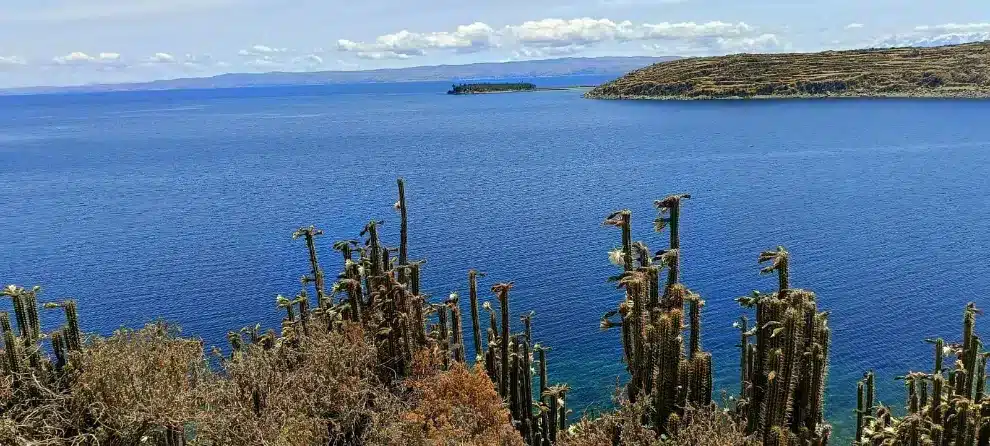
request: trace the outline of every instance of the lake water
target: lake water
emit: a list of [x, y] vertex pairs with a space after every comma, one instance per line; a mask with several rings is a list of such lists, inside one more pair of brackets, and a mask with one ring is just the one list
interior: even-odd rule
[[682, 216], [683, 281], [705, 298], [703, 346], [714, 353], [719, 388], [737, 391], [737, 332], [730, 325], [742, 312], [733, 299], [755, 289], [772, 290], [776, 279], [758, 276], [757, 252], [783, 244], [792, 252], [792, 284], [816, 291], [834, 330], [827, 406], [832, 419], [846, 434], [855, 404], [855, 381], [870, 367], [877, 369], [882, 400], [902, 406], [903, 392], [895, 375], [932, 366], [926, 337], [959, 338], [962, 307], [970, 300], [986, 306], [990, 277], [990, 134], [987, 129], [990, 101], [868, 100], [724, 102], [611, 102], [584, 100], [576, 91], [449, 97], [444, 83], [408, 84], [15, 97], [0, 97], [0, 282], [45, 286], [44, 298], [77, 297], [84, 329], [104, 333], [159, 317], [179, 322], [186, 333], [223, 346], [225, 331], [256, 323], [277, 325], [274, 295], [295, 293], [307, 266], [304, 242], [291, 240], [293, 229], [313, 223], [330, 234], [319, 243], [325, 270], [334, 275], [341, 262], [329, 246], [335, 240], [355, 237], [369, 218], [384, 219], [386, 241], [396, 245], [395, 177], [407, 178], [412, 258], [425, 258], [424, 285], [438, 300], [454, 289], [464, 291], [469, 267], [489, 273], [482, 286], [514, 279], [513, 310], [536, 310], [535, 339], [548, 345], [551, 379], [572, 384], [569, 400], [576, 411], [607, 403], [623, 370], [617, 333], [598, 331], [598, 319], [622, 298], [605, 279], [616, 271], [605, 254], [620, 242], [618, 231], [599, 225], [612, 210], [632, 209], [635, 236], [657, 249], [666, 238], [652, 233], [653, 200], [674, 192], [692, 192]]

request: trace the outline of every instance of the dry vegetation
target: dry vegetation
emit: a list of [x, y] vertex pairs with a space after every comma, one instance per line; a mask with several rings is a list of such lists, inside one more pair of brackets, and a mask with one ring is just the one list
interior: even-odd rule
[[767, 97], [866, 96], [971, 97], [990, 97], [990, 42], [930, 48], [876, 49], [789, 54], [741, 54], [717, 57], [692, 58], [659, 63], [630, 73], [623, 77], [600, 86], [587, 93], [587, 97], [611, 99], [636, 98], [685, 99]]
[[[705, 302], [680, 282], [680, 220], [687, 193], [656, 200], [655, 232], [667, 232], [669, 247], [653, 253], [643, 241], [633, 241], [630, 211], [615, 212], [604, 223], [621, 231], [621, 245], [608, 255], [620, 272], [611, 279], [624, 295], [616, 309], [603, 315], [600, 327], [619, 329], [629, 381], [617, 394], [616, 411], [568, 425], [567, 386], [549, 382], [546, 348], [534, 343], [531, 314], [522, 314], [515, 333], [510, 325], [510, 281], [490, 287], [499, 309], [479, 300], [477, 270], [468, 272], [470, 323], [476, 361], [467, 361], [459, 295], [431, 304], [419, 289], [420, 263], [408, 259], [404, 183], [399, 179], [400, 244], [396, 250], [382, 245], [374, 220], [362, 232], [364, 243], [348, 240], [333, 244], [346, 265], [328, 289], [315, 242], [322, 232], [314, 227], [300, 228], [294, 236], [305, 240], [310, 262], [299, 293], [292, 298], [277, 296], [276, 304], [285, 314], [280, 332], [251, 327], [228, 333], [229, 352], [207, 351], [200, 340], [181, 337], [174, 326], [158, 322], [137, 330], [122, 329], [107, 338], [82, 334], [74, 301], [38, 303], [40, 288], [4, 287], [2, 294], [12, 302], [14, 319], [0, 311], [0, 445], [220, 446], [398, 445], [538, 446], [672, 446], [827, 445], [832, 431], [822, 411], [831, 331], [814, 293], [791, 287], [790, 254], [782, 248], [759, 253], [762, 273], [776, 277], [776, 291], [738, 298], [742, 307], [754, 310], [755, 326], [745, 316], [740, 319], [739, 393], [716, 403], [712, 397], [712, 356], [702, 348], [701, 311]], [[892, 408], [874, 402], [872, 373], [860, 384], [856, 442], [862, 445], [990, 445], [990, 401], [985, 390], [987, 354], [975, 332], [976, 307], [966, 308], [960, 345], [935, 340], [935, 370], [905, 375], [909, 393], [906, 417], [896, 417]], [[54, 321], [64, 322], [51, 332], [41, 331], [41, 308], [53, 310]], [[487, 310], [487, 330], [482, 330], [481, 309]], [[956, 362], [943, 367], [946, 356]]]

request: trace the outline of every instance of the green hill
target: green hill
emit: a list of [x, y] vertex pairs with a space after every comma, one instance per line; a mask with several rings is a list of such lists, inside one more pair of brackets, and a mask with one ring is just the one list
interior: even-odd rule
[[659, 63], [635, 71], [598, 87], [587, 93], [585, 97], [605, 99], [681, 99], [823, 97], [829, 96], [860, 97], [990, 97], [990, 42], [926, 48], [874, 49], [783, 54], [743, 54], [715, 57], [691, 58]]

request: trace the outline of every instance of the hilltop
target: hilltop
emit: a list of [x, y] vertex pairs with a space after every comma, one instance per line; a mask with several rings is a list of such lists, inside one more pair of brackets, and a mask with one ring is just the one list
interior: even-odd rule
[[587, 93], [586, 97], [606, 99], [680, 99], [831, 97], [990, 97], [990, 42], [967, 44], [927, 48], [870, 49], [811, 53], [773, 54], [741, 54], [725, 56], [683, 59], [650, 65], [600, 86]]

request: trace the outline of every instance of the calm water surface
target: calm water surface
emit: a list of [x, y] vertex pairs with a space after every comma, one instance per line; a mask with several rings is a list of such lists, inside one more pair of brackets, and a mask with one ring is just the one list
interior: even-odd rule
[[652, 201], [672, 192], [691, 192], [682, 221], [683, 280], [705, 298], [703, 346], [715, 354], [719, 388], [737, 391], [737, 333], [730, 324], [742, 312], [733, 299], [754, 289], [771, 290], [776, 279], [758, 276], [757, 252], [783, 244], [792, 252], [792, 283], [816, 291], [834, 329], [827, 409], [843, 431], [852, 417], [856, 379], [869, 367], [877, 369], [882, 399], [900, 406], [903, 393], [894, 375], [931, 366], [925, 337], [959, 338], [961, 309], [968, 300], [985, 307], [990, 283], [990, 139], [986, 124], [990, 102], [885, 100], [718, 102], [610, 102], [583, 100], [576, 91], [449, 97], [440, 83], [21, 97], [0, 98], [0, 282], [45, 285], [44, 298], [77, 297], [85, 330], [107, 333], [122, 325], [135, 326], [158, 316], [181, 323], [185, 333], [222, 345], [225, 331], [254, 323], [278, 324], [274, 295], [294, 293], [307, 267], [304, 244], [289, 237], [295, 228], [313, 223], [329, 232], [320, 249], [328, 273], [340, 267], [331, 241], [354, 237], [370, 218], [384, 219], [387, 241], [396, 244], [395, 176], [408, 178], [412, 258], [427, 258], [423, 285], [438, 299], [453, 290], [466, 291], [466, 272], [471, 267], [487, 272], [486, 284], [514, 279], [513, 310], [536, 309], [535, 338], [553, 348], [549, 356], [552, 379], [571, 383], [569, 399], [576, 411], [606, 404], [623, 370], [617, 333], [598, 331], [598, 319], [622, 297], [605, 279], [615, 272], [605, 253], [619, 243], [619, 232], [599, 225], [613, 209], [632, 209], [635, 237], [659, 249], [664, 238], [651, 233]]

